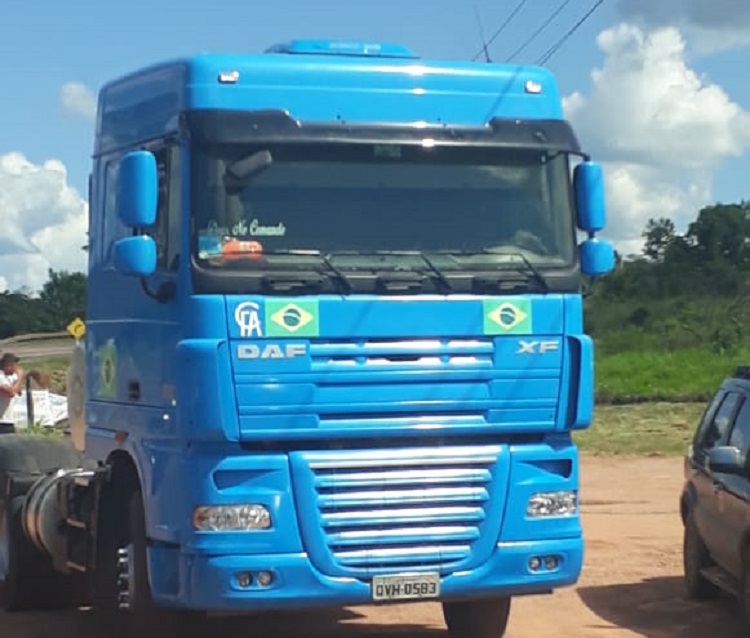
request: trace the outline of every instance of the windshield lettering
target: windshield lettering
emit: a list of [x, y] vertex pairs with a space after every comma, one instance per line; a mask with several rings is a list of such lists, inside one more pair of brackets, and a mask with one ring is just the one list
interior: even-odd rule
[[233, 226], [231, 234], [236, 237], [281, 237], [285, 236], [287, 230], [283, 222], [273, 225], [264, 225], [257, 219], [253, 219], [248, 223], [245, 219]]

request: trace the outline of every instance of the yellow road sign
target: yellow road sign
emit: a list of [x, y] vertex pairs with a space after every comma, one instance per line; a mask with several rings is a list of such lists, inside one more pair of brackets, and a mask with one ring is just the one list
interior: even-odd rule
[[76, 318], [65, 328], [68, 332], [74, 339], [79, 340], [84, 336], [86, 331], [86, 327], [84, 322], [81, 318]]

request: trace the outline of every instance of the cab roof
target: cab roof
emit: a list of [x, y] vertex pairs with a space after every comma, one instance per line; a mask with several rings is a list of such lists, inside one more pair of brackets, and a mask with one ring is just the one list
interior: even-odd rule
[[297, 40], [269, 47], [265, 52], [254, 54], [201, 54], [151, 65], [110, 82], [101, 89], [98, 100], [97, 151], [122, 145], [126, 139], [157, 137], [177, 131], [181, 112], [208, 110], [251, 111], [281, 111], [304, 123], [357, 123], [485, 127], [494, 119], [563, 120], [562, 102], [556, 80], [550, 72], [539, 67], [455, 61], [423, 60], [404, 46], [395, 44], [317, 40]]

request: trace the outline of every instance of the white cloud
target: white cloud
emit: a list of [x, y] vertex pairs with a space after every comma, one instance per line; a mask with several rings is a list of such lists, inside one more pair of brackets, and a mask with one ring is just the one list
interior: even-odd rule
[[78, 191], [67, 183], [67, 172], [64, 164], [56, 160], [49, 160], [37, 166], [20, 153], [0, 154], [0, 222], [4, 231], [0, 235], [0, 289], [18, 290], [25, 286], [35, 292], [47, 281], [47, 269], [84, 271], [86, 262], [86, 253], [80, 249], [86, 242], [88, 208]]
[[610, 222], [607, 233], [623, 252], [637, 252], [641, 246], [640, 235], [649, 217], [670, 217], [680, 226], [694, 218], [698, 209], [710, 202], [713, 170], [727, 157], [742, 155], [750, 143], [750, 115], [730, 99], [721, 86], [709, 83], [688, 66], [685, 59], [685, 41], [676, 27], [658, 27], [650, 31], [626, 22], [602, 32], [597, 41], [605, 56], [603, 66], [592, 71], [592, 92], [586, 96], [578, 92], [565, 97], [565, 111], [576, 127], [583, 143], [591, 153], [606, 164]]
[[81, 116], [90, 119], [94, 119], [96, 114], [97, 106], [97, 98], [93, 91], [83, 84], [75, 82], [70, 82], [62, 86], [60, 94], [61, 104], [63, 110], [66, 114]]
[[750, 45], [750, 3], [746, 0], [620, 0], [619, 7], [620, 13], [628, 20], [637, 20], [650, 27], [670, 25], [681, 27], [690, 32], [699, 51], [706, 52], [723, 50], [739, 46]]

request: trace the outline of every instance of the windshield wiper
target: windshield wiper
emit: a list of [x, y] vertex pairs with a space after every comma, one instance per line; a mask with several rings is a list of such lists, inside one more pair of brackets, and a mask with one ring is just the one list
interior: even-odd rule
[[533, 264], [533, 263], [520, 252], [505, 252], [495, 251], [488, 249], [481, 249], [474, 251], [455, 251], [451, 250], [437, 251], [437, 254], [450, 256], [473, 257], [480, 255], [485, 256], [503, 256], [514, 257], [520, 260], [522, 264], [510, 262], [504, 262], [501, 264], [493, 264], [502, 269], [508, 270], [512, 268], [516, 272], [520, 274], [525, 273], [527, 277], [529, 276], [541, 286], [543, 292], [549, 292], [550, 288], [548, 282], [542, 274]]
[[323, 263], [335, 277], [334, 278], [339, 282], [340, 292], [343, 294], [350, 294], [353, 289], [352, 285], [348, 278], [332, 263], [329, 257], [321, 253], [320, 252], [319, 257]]
[[277, 255], [286, 255], [317, 258], [328, 270], [317, 269], [317, 273], [327, 276], [331, 281], [335, 281], [339, 292], [343, 294], [350, 294], [353, 288], [349, 280], [331, 261], [329, 257], [316, 250], [312, 250], [276, 249], [277, 250], [264, 251], [264, 254]]
[[453, 292], [453, 288], [446, 276], [424, 252], [420, 252], [419, 255], [429, 268], [443, 287], [445, 292], [449, 293]]
[[[316, 250], [274, 249], [272, 250], [263, 250], [262, 252], [242, 251], [234, 252], [233, 255], [242, 254], [252, 254], [258, 257], [262, 257], [267, 255], [276, 256], [295, 256], [316, 259], [326, 268], [312, 268], [318, 275], [322, 275], [335, 283], [338, 292], [345, 294], [350, 294], [353, 288], [348, 278], [332, 263], [328, 257]], [[266, 277], [272, 285], [279, 283], [284, 287], [294, 283], [295, 277], [290, 278], [276, 275], [272, 276], [266, 275]]]
[[[396, 250], [380, 250], [378, 251], [337, 251], [330, 254], [331, 257], [344, 256], [359, 256], [363, 257], [372, 256], [401, 257], [419, 258], [426, 264], [430, 272], [441, 285], [446, 293], [453, 292], [453, 288], [445, 274], [437, 267], [429, 256], [421, 251], [404, 250], [400, 251]], [[403, 273], [408, 272], [420, 273], [422, 271], [411, 268], [405, 269], [401, 268], [393, 268]], [[414, 285], [421, 284], [421, 282], [416, 281], [407, 281], [406, 283]], [[401, 282], [405, 279], [400, 276], [395, 279]]]
[[[550, 288], [546, 279], [536, 267], [532, 263], [532, 262], [521, 253], [511, 253], [520, 258], [523, 262], [527, 271], [541, 286], [544, 292], [549, 292]], [[488, 252], [488, 254], [495, 254], [497, 253]]]

